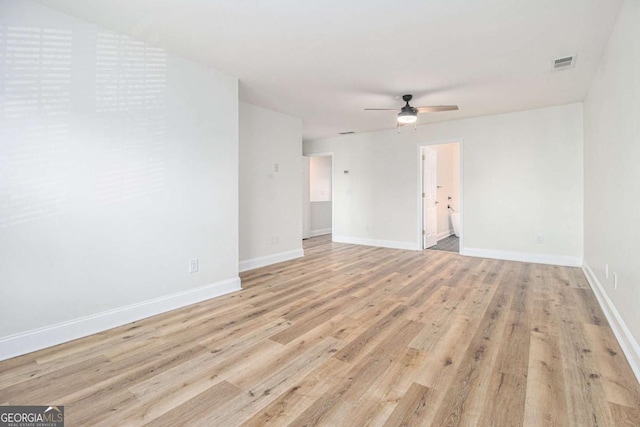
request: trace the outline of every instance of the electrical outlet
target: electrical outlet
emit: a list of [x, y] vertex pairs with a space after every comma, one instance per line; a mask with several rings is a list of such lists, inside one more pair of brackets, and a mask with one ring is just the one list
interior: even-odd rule
[[536, 243], [538, 244], [542, 244], [544, 241], [543, 235], [538, 235], [536, 239]]
[[195, 259], [190, 259], [188, 264], [189, 266], [189, 273], [197, 273], [199, 269], [199, 262], [197, 258]]
[[279, 236], [272, 236], [270, 239], [270, 243], [271, 245], [275, 245], [279, 243]]
[[274, 163], [274, 172], [279, 172], [279, 165], [278, 163]]
[[605, 264], [605, 278], [608, 279], [609, 279], [609, 265], [607, 264]]
[[617, 289], [618, 283], [618, 276], [616, 272], [613, 273], [614, 285], [614, 289]]

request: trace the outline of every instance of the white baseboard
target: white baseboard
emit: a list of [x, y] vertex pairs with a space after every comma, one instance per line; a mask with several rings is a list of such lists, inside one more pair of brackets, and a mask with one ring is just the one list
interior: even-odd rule
[[437, 234], [436, 238], [438, 241], [442, 239], [446, 238], [454, 234], [453, 230], [448, 230]]
[[239, 271], [242, 272], [286, 261], [302, 257], [305, 255], [303, 249], [297, 249], [295, 250], [289, 251], [261, 257], [240, 261], [239, 266]]
[[638, 381], [640, 382], [640, 346], [633, 336], [611, 300], [610, 300], [601, 283], [586, 262], [583, 264], [583, 270], [588, 281], [618, 341]]
[[239, 276], [197, 288], [172, 294], [87, 316], [6, 337], [0, 338], [0, 361], [84, 337], [159, 314], [229, 293], [241, 290], [241, 284]]
[[310, 233], [310, 237], [313, 237], [322, 235], [331, 234], [332, 233], [332, 229], [330, 228], [326, 228], [328, 229], [311, 230]]
[[460, 252], [461, 255], [486, 258], [526, 262], [564, 266], [578, 267], [582, 267], [582, 257], [575, 257], [559, 255], [543, 254], [530, 253], [511, 251], [506, 251], [485, 249], [464, 247]]
[[381, 247], [396, 249], [413, 250], [421, 250], [419, 243], [415, 242], [391, 241], [386, 240], [368, 239], [359, 238], [343, 236], [336, 236], [334, 235], [332, 239], [335, 242], [354, 244], [361, 245]]

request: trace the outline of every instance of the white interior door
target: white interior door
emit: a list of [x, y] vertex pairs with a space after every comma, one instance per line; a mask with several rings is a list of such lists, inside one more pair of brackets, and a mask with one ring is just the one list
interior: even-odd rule
[[428, 248], [437, 245], [437, 240], [437, 184], [436, 180], [437, 174], [437, 152], [433, 149], [426, 147], [422, 147], [422, 156], [423, 188], [422, 198], [423, 202], [423, 248]]
[[302, 155], [302, 216], [303, 214], [302, 223], [302, 238], [306, 239], [310, 237], [310, 158]]

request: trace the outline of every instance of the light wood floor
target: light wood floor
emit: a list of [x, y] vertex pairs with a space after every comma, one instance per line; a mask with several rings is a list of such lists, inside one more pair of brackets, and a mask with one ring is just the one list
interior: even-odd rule
[[95, 425], [236, 426], [292, 425], [363, 426], [433, 425], [498, 426], [597, 426], [640, 425], [640, 388], [580, 269], [463, 257], [452, 253], [432, 251], [416, 252], [331, 243], [326, 236], [305, 241], [305, 258], [242, 274], [245, 290], [32, 354], [0, 363], [0, 404], [64, 404], [67, 426]]

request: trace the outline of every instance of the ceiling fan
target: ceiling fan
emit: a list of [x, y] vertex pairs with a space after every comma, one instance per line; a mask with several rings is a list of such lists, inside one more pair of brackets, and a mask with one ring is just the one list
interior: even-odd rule
[[[413, 107], [409, 103], [413, 97], [410, 93], [402, 96], [402, 99], [407, 103], [399, 111], [397, 118], [397, 122], [398, 126], [402, 126], [408, 124], [416, 123], [418, 113], [424, 113], [446, 111], [458, 110], [458, 105], [452, 105], [429, 106]], [[398, 111], [398, 109], [393, 109], [367, 108], [366, 111]]]

